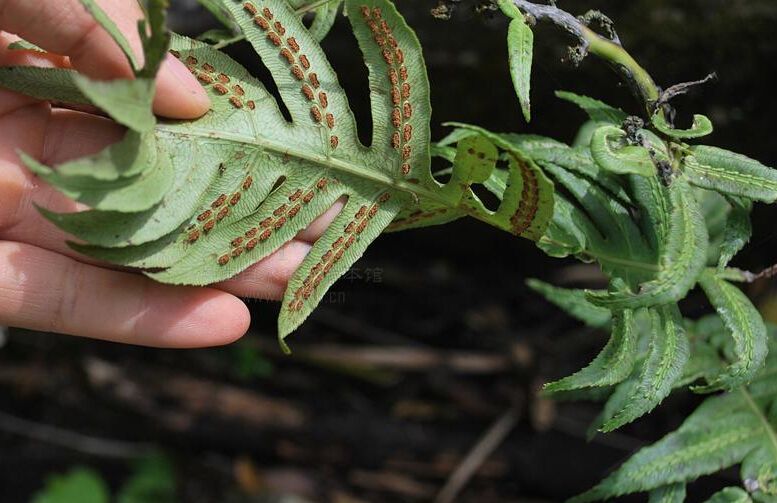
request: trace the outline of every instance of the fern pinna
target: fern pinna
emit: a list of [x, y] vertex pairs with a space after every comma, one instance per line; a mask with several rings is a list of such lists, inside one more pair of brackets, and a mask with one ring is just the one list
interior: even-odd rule
[[[588, 367], [571, 376], [545, 386], [548, 394], [608, 387], [615, 389], [597, 426], [603, 431], [612, 431], [654, 409], [680, 380], [690, 355], [689, 341], [678, 304], [699, 283], [729, 330], [733, 341], [731, 363], [714, 375], [705, 375], [706, 383], [693, 387], [697, 391], [732, 390], [751, 381], [761, 368], [767, 353], [767, 333], [760, 315], [744, 294], [729, 282], [747, 279], [741, 271], [727, 268], [728, 263], [750, 238], [749, 212], [753, 201], [777, 201], [775, 171], [743, 156], [712, 147], [687, 145], [680, 140], [691, 132], [675, 132], [664, 126], [663, 139], [635, 118], [594, 99], [561, 92], [559, 96], [582, 107], [591, 117], [572, 146], [548, 138], [526, 135], [489, 133], [473, 126], [454, 124], [458, 129], [437, 145], [437, 153], [457, 164], [462, 150], [469, 150], [471, 138], [486, 135], [497, 143], [508, 145], [541, 167], [556, 186], [555, 209], [548, 229], [538, 241], [538, 246], [553, 257], [575, 256], [586, 262], [596, 261], [611, 280], [609, 291], [564, 290], [533, 280], [530, 286], [576, 317], [594, 326], [611, 326], [611, 340]], [[509, 182], [509, 171], [496, 169], [485, 186], [501, 199]], [[663, 173], [658, 169], [665, 160], [668, 167]]]
[[[333, 283], [396, 218], [395, 228], [432, 224], [470, 215], [519, 235], [539, 239], [552, 213], [552, 186], [533, 162], [512, 152], [515, 183], [499, 210], [492, 212], [481, 203], [469, 186], [489, 179], [491, 167], [478, 168], [479, 151], [443, 185], [430, 175], [429, 86], [419, 42], [389, 0], [348, 0], [344, 7], [368, 67], [373, 135], [370, 147], [360, 144], [348, 99], [320, 46], [287, 0], [220, 0], [221, 4], [271, 73], [291, 120], [286, 121], [275, 98], [260, 82], [229, 57], [206, 44], [177, 35], [170, 36], [169, 51], [186, 64], [212, 97], [212, 110], [195, 121], [157, 121], [151, 113], [153, 77], [167, 45], [162, 1], [149, 2], [151, 36], [143, 39], [147, 62], [132, 81], [95, 82], [64, 69], [9, 68], [0, 72], [2, 85], [45, 99], [96, 105], [130, 130], [123, 141], [99, 154], [50, 169], [25, 156], [27, 165], [49, 183], [92, 208], [87, 211], [60, 215], [41, 210], [55, 224], [82, 241], [71, 245], [81, 253], [116, 264], [138, 268], [158, 281], [175, 284], [204, 285], [228, 279], [279, 249], [341, 198], [346, 201], [341, 212], [314, 246], [288, 284], [279, 319], [280, 341], [304, 320]], [[124, 50], [134, 68], [138, 64], [122, 35], [92, 0], [81, 1]]]

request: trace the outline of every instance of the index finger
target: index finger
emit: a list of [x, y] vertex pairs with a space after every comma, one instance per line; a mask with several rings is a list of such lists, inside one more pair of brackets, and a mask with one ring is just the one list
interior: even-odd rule
[[[120, 48], [105, 30], [95, 21], [78, 0], [44, 0], [37, 2], [26, 0], [0, 0], [0, 29], [11, 32], [52, 53], [68, 56], [73, 67], [91, 78], [106, 80], [132, 77], [131, 68]], [[182, 63], [169, 55], [162, 66], [157, 79], [157, 93], [154, 104], [155, 113], [174, 118], [195, 118], [205, 113], [210, 105], [207, 94]], [[135, 0], [99, 0], [101, 7], [125, 35], [136, 54], [142, 56], [137, 24], [142, 14]]]

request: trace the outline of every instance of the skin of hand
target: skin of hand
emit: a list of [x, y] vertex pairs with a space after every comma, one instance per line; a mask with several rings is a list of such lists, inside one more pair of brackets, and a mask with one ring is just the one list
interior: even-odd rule
[[[53, 108], [51, 104], [0, 89], [0, 324], [146, 346], [186, 348], [228, 344], [246, 333], [251, 317], [245, 305], [237, 296], [273, 299], [281, 298], [287, 281], [342, 206], [339, 202], [279, 251], [230, 280], [207, 288], [162, 285], [138, 274], [114, 270], [76, 254], [65, 243], [68, 237], [37, 213], [36, 205], [63, 213], [86, 209], [38, 180], [19, 162], [18, 151], [26, 152], [49, 166], [98, 152], [123, 137], [124, 129], [108, 119], [82, 112]], [[94, 79], [130, 78], [132, 73], [121, 50], [76, 0], [0, 0], [0, 66], [22, 65], [71, 67]], [[169, 55], [158, 74], [154, 111], [167, 118], [192, 119], [204, 114], [211, 104], [206, 93], [182, 63]], [[140, 46], [136, 23], [141, 13], [135, 0], [103, 0], [98, 3], [121, 29], [138, 53]], [[20, 37], [41, 47], [49, 53], [8, 49], [8, 45]]]

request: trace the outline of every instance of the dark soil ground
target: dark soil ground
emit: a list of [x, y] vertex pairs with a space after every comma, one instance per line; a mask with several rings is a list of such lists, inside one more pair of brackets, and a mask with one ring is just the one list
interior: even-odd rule
[[[97, 469], [115, 488], [129, 475], [133, 458], [157, 448], [175, 465], [179, 502], [289, 501], [292, 494], [314, 501], [431, 501], [470, 449], [499, 418], [513, 427], [455, 500], [464, 502], [559, 501], [591, 486], [639, 448], [674, 428], [698, 402], [692, 395], [673, 396], [657, 412], [616, 434], [587, 439], [587, 426], [599, 411], [595, 403], [553, 403], [536, 396], [540, 384], [579, 369], [604, 344], [605, 334], [582, 328], [536, 297], [524, 285], [525, 278], [538, 277], [561, 284], [601, 281], [596, 270], [546, 258], [532, 244], [466, 220], [444, 227], [384, 236], [335, 288], [327, 301], [291, 339], [293, 357], [281, 356], [275, 340], [276, 304], [250, 300], [254, 321], [249, 335], [232, 347], [192, 351], [145, 349], [14, 330], [0, 349], [0, 502], [26, 502], [50, 474], [82, 465]], [[616, 21], [622, 40], [662, 84], [669, 85], [718, 71], [719, 80], [677, 103], [683, 112], [710, 114], [718, 128], [711, 141], [777, 166], [777, 143], [772, 139], [777, 108], [771, 72], [777, 59], [777, 7], [772, 0], [633, 0], [561, 2], [568, 9], [602, 8]], [[474, 122], [495, 130], [530, 131], [569, 140], [583, 118], [577, 110], [552, 98], [554, 89], [572, 89], [633, 109], [628, 93], [604, 65], [589, 59], [576, 71], [560, 62], [564, 37], [551, 28], [538, 30], [532, 128], [522, 122], [506, 69], [503, 20], [479, 17], [466, 2], [450, 22], [435, 21], [427, 13], [433, 2], [401, 0], [397, 4], [418, 31], [426, 53], [432, 87], [435, 124], [450, 120]], [[366, 80], [352, 36], [342, 21], [324, 42], [363, 122], [367, 121]], [[759, 208], [755, 240], [737, 265], [756, 270], [776, 262], [774, 209]], [[705, 479], [691, 488], [689, 501], [695, 501], [737, 478], [734, 471]], [[195, 30], [196, 19], [178, 4], [177, 30]], [[246, 47], [238, 46], [231, 52], [259, 72]], [[685, 307], [688, 315], [700, 315], [707, 308], [692, 298]], [[763, 301], [771, 297], [768, 287], [751, 292]], [[435, 125], [436, 137], [445, 130]]]

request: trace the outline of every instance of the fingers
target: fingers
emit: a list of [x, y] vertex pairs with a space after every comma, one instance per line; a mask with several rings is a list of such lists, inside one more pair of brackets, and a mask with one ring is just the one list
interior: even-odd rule
[[63, 256], [28, 245], [0, 241], [0, 324], [140, 345], [177, 348], [214, 346], [230, 343], [243, 335], [248, 328], [250, 319], [247, 309], [241, 301], [232, 295], [209, 288], [177, 287], [162, 285], [142, 276], [108, 270], [83, 264]]
[[[74, 68], [93, 78], [99, 79], [128, 78], [132, 76], [131, 68], [121, 50], [104, 29], [98, 25], [78, 0], [45, 0], [37, 2], [26, 0], [0, 0], [0, 28], [16, 34], [50, 52], [67, 56]], [[175, 118], [195, 118], [203, 114], [209, 109], [210, 103], [206, 93], [180, 61], [168, 56], [163, 63], [157, 82], [157, 93], [154, 104], [157, 114]], [[141, 53], [136, 24], [141, 14], [136, 2], [128, 0], [104, 0], [99, 2], [108, 15], [122, 31], [137, 55]]]

